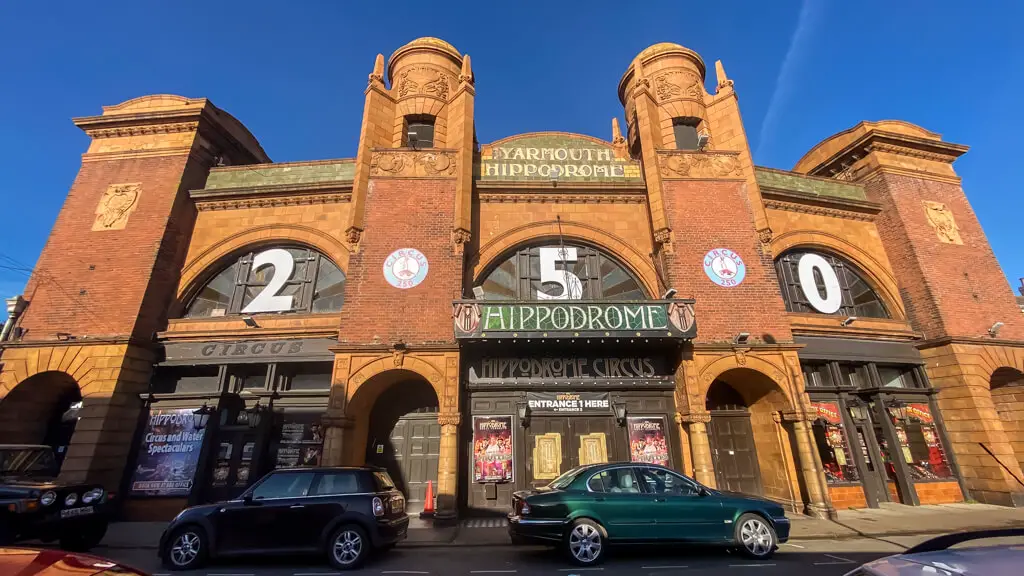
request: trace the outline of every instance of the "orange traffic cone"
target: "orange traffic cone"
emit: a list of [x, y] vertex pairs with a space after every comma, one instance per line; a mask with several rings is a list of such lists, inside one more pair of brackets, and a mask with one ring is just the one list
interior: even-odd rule
[[435, 512], [434, 497], [432, 483], [432, 481], [428, 480], [428, 485], [426, 491], [423, 511], [420, 513], [420, 517], [433, 517]]

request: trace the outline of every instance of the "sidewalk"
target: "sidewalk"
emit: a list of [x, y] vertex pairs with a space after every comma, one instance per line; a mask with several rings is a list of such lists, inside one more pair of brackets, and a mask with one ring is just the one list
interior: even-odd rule
[[[1015, 527], [1024, 528], [1024, 509], [978, 504], [927, 505], [915, 507], [896, 504], [884, 504], [878, 509], [842, 510], [837, 521], [816, 519], [802, 516], [792, 516], [791, 540], [845, 539], [870, 538], [903, 535], [934, 535], [969, 530]], [[412, 517], [407, 540], [398, 545], [404, 548], [427, 547], [498, 546], [510, 544], [503, 519], [464, 519], [456, 526], [434, 527], [431, 522]], [[111, 524], [101, 546], [108, 548], [127, 548], [156, 549], [166, 523], [148, 522], [123, 522]]]

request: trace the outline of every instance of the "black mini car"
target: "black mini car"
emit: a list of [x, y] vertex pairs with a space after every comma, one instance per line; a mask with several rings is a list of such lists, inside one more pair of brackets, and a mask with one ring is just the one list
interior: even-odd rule
[[106, 533], [108, 522], [108, 502], [111, 497], [102, 486], [94, 484], [62, 484], [57, 481], [57, 467], [52, 448], [41, 445], [0, 445], [0, 546], [20, 541], [37, 539], [47, 542], [58, 540], [62, 548], [73, 551], [84, 552], [98, 544]]
[[368, 467], [337, 467], [286, 469], [276, 470], [263, 477], [236, 500], [192, 507], [181, 512], [169, 525], [161, 538], [159, 553], [164, 565], [171, 570], [189, 570], [203, 565], [208, 558], [246, 555], [315, 553], [324, 554], [335, 569], [352, 569], [362, 564], [373, 550], [388, 549], [406, 537], [409, 520], [405, 510], [405, 499], [385, 470]]

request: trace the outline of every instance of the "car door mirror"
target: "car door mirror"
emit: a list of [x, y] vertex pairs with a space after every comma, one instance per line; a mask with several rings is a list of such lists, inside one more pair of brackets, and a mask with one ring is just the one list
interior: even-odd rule
[[246, 493], [248, 494], [243, 495], [242, 500], [243, 504], [246, 505], [251, 505], [254, 503], [253, 496], [251, 493]]
[[697, 490], [697, 492], [698, 496], [702, 497], [706, 497], [711, 495], [711, 492], [707, 488], [703, 486], [699, 486]]

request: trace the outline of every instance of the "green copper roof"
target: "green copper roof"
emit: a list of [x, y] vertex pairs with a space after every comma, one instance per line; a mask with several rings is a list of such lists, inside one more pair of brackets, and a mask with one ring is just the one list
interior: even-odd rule
[[205, 186], [205, 190], [291, 185], [314, 184], [337, 182], [351, 182], [354, 177], [355, 164], [353, 159], [343, 159], [287, 164], [261, 164], [223, 169], [215, 169], [210, 173]]
[[809, 177], [795, 173], [759, 167], [755, 167], [756, 179], [760, 187], [778, 190], [799, 192], [840, 199], [867, 201], [867, 197], [863, 188], [859, 185], [841, 181], [816, 177]]

